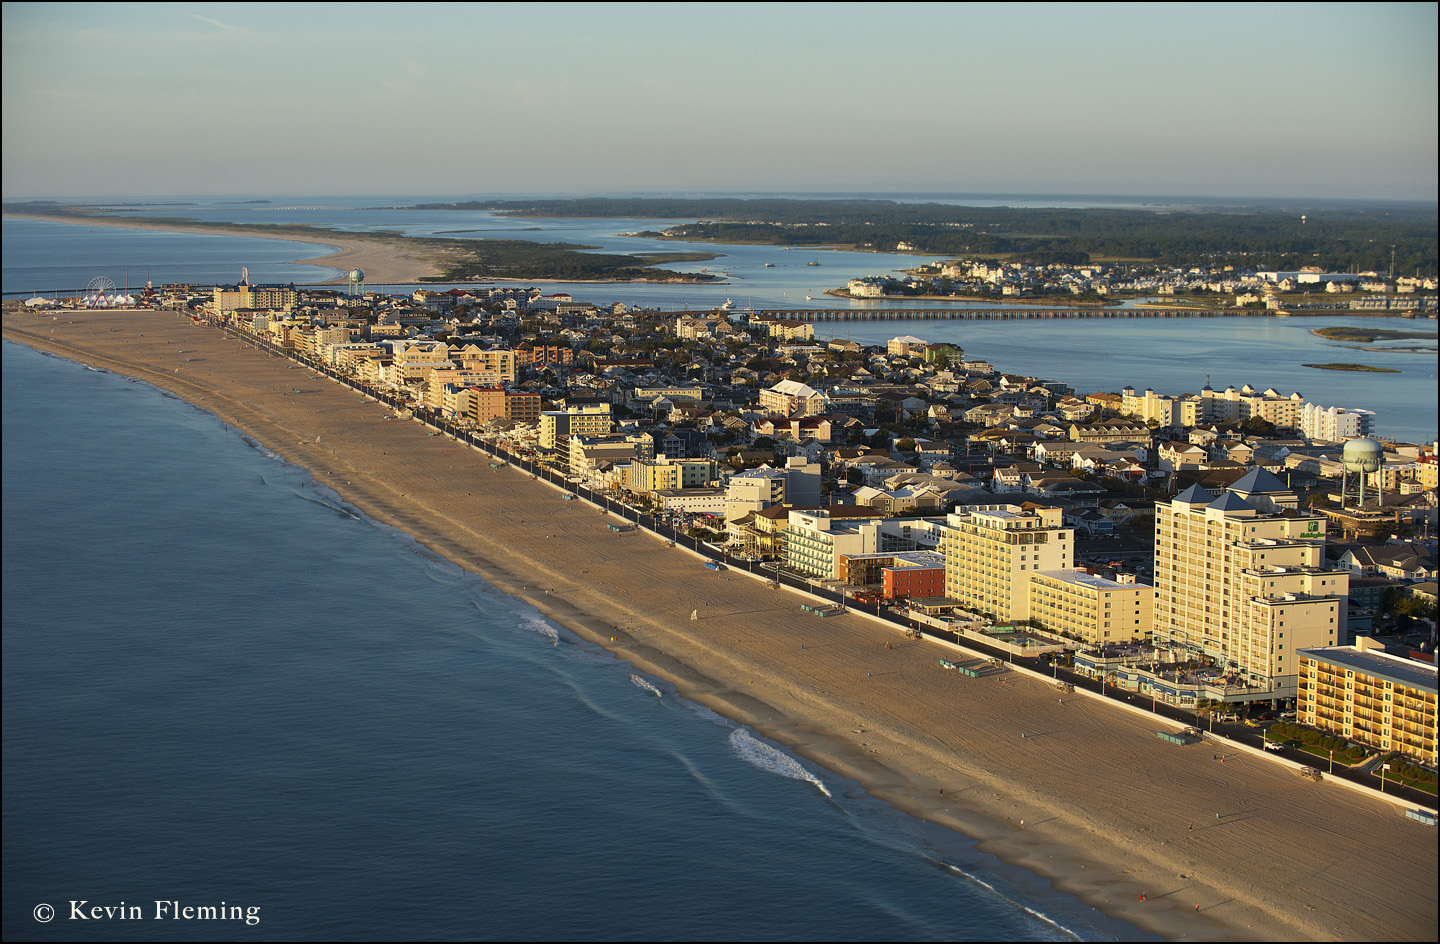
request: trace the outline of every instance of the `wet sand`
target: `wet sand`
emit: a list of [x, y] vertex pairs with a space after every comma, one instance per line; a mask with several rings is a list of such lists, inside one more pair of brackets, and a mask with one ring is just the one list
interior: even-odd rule
[[645, 671], [673, 682], [680, 693], [750, 726], [899, 808], [977, 839], [981, 850], [1037, 873], [1105, 913], [1174, 940], [1434, 940], [1437, 935], [1437, 836], [1382, 800], [1302, 780], [1286, 767], [1233, 751], [1224, 764], [1213, 760], [1212, 746], [1175, 747], [1155, 739], [1160, 723], [1076, 694], [1060, 700], [1050, 685], [1012, 673], [971, 680], [937, 665], [953, 651], [910, 639], [855, 614], [821, 620], [799, 611], [801, 597], [733, 573], [707, 571], [696, 558], [641, 532], [611, 533], [605, 516], [512, 468], [490, 469], [488, 458], [311, 373], [169, 312], [18, 312], [4, 317], [4, 337], [157, 384], [233, 423], [377, 520], [393, 525]]

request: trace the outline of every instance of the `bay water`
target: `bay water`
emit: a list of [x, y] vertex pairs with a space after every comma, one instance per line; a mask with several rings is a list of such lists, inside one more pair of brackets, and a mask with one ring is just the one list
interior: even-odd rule
[[[1197, 393], [1208, 377], [1215, 389], [1247, 385], [1301, 396], [1320, 405], [1375, 411], [1377, 435], [1412, 442], [1433, 442], [1440, 427], [1436, 342], [1433, 338], [1362, 344], [1317, 338], [1312, 329], [1343, 326], [1434, 332], [1436, 321], [1335, 312], [1302, 317], [974, 321], [944, 320], [819, 322], [816, 336], [879, 344], [903, 333], [963, 347], [968, 357], [987, 360], [1003, 371], [1068, 382], [1081, 394], [1130, 386], [1170, 395]], [[615, 253], [691, 250], [719, 253], [718, 259], [667, 265], [679, 270], [707, 270], [725, 277], [719, 284], [544, 282], [543, 292], [569, 292], [581, 300], [675, 311], [716, 308], [728, 299], [737, 307], [872, 310], [878, 303], [824, 295], [853, 277], [901, 272], [930, 259], [905, 254], [784, 249], [776, 246], [679, 243], [632, 235], [683, 221], [505, 217], [485, 211], [416, 210], [408, 206], [435, 198], [397, 196], [336, 198], [290, 197], [261, 202], [200, 198], [125, 206], [119, 211], [143, 220], [180, 216], [209, 222], [306, 224], [360, 232], [388, 231], [415, 236], [447, 235], [578, 243]], [[12, 218], [3, 221], [3, 291], [9, 295], [80, 289], [98, 275], [135, 290], [146, 282], [234, 283], [245, 265], [253, 282], [308, 283], [342, 275], [341, 270], [296, 264], [291, 260], [324, 256], [327, 247], [311, 243], [67, 224]], [[1325, 370], [1305, 364], [1361, 363], [1396, 373]], [[884, 308], [936, 308], [934, 301], [886, 300]], [[366, 284], [368, 289], [407, 295], [415, 287]], [[997, 307], [992, 303], [947, 303], [946, 307]]]

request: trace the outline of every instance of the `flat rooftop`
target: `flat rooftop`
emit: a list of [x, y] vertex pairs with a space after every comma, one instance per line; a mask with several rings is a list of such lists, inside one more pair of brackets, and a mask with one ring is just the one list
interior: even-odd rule
[[1433, 694], [1437, 694], [1437, 667], [1374, 650], [1362, 652], [1353, 646], [1300, 650], [1301, 656], [1409, 687]]
[[1038, 571], [1039, 575], [1097, 590], [1107, 591], [1122, 590], [1153, 589], [1150, 585], [1135, 583], [1123, 584], [1114, 580], [1082, 571], [1066, 570], [1050, 570], [1048, 571]]

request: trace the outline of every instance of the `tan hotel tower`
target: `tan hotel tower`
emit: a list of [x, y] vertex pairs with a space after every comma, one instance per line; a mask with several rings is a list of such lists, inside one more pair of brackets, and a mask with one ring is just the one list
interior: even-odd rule
[[1217, 496], [1196, 485], [1169, 502], [1156, 503], [1154, 642], [1210, 657], [1236, 676], [1236, 682], [1284, 698], [1297, 697], [1300, 651], [1345, 643], [1349, 572], [1325, 566], [1325, 516], [1298, 510], [1296, 497], [1272, 473], [1256, 468]]

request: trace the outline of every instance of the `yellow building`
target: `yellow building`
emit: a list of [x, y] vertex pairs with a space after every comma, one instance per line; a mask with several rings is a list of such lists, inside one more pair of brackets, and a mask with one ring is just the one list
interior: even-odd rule
[[546, 411], [539, 414], [539, 446], [542, 451], [556, 453], [558, 458], [568, 466], [569, 445], [572, 437], [598, 438], [606, 436], [612, 431], [612, 418], [609, 404], [597, 404], [592, 406], [575, 407], [562, 411]]
[[768, 413], [781, 416], [797, 416], [801, 417], [819, 414], [825, 412], [826, 407], [824, 395], [805, 384], [790, 380], [783, 380], [760, 393], [760, 403], [762, 410]]
[[1008, 505], [966, 506], [947, 517], [942, 544], [946, 558], [945, 595], [967, 608], [1005, 620], [1027, 619], [1030, 615], [1029, 579], [1035, 572], [1066, 570], [1073, 568], [1074, 529], [1064, 527], [1062, 510], [1027, 504], [1022, 506]]
[[635, 493], [649, 493], [661, 490], [676, 490], [709, 486], [717, 477], [718, 472], [715, 461], [709, 459], [660, 457], [648, 460], [637, 460], [629, 465], [624, 485]]
[[426, 380], [430, 371], [438, 369], [447, 370], [455, 367], [448, 355], [448, 347], [444, 342], [424, 341], [398, 341], [393, 344], [392, 382], [402, 386]]
[[1295, 496], [1270, 473], [1255, 468], [1218, 496], [1196, 485], [1169, 501], [1156, 504], [1154, 585], [1155, 591], [1154, 642], [1212, 658], [1248, 688], [1271, 692], [1275, 698], [1295, 697], [1299, 668], [1297, 650], [1335, 645], [1345, 638], [1349, 572], [1324, 565], [1325, 517], [1297, 510]]
[[494, 372], [496, 384], [513, 384], [516, 379], [517, 360], [515, 352], [503, 349], [483, 350], [474, 345], [462, 346], [449, 346], [449, 357], [465, 369]]
[[1432, 766], [1437, 763], [1437, 667], [1387, 654], [1365, 637], [1360, 638], [1359, 645], [1302, 651], [1300, 689], [1297, 714], [1298, 721], [1383, 751], [1396, 751]]
[[1229, 386], [1223, 391], [1215, 391], [1207, 384], [1199, 394], [1204, 402], [1203, 417], [1205, 422], [1228, 422], [1241, 423], [1252, 418], [1260, 418], [1282, 428], [1292, 429], [1299, 427], [1304, 399], [1298, 392], [1285, 397], [1272, 388], [1260, 393], [1247, 384], [1238, 391]]
[[212, 303], [215, 313], [220, 314], [245, 309], [272, 310], [290, 312], [296, 305], [296, 292], [293, 286], [263, 285], [253, 285], [243, 282], [235, 286], [215, 286], [212, 293]]
[[478, 370], [455, 368], [453, 364], [445, 367], [432, 368], [425, 374], [426, 388], [426, 406], [436, 410], [444, 409], [445, 397], [445, 388], [450, 387], [464, 388], [473, 387], [493, 388], [500, 386], [496, 373], [490, 370]]
[[1032, 575], [1029, 582], [1029, 616], [1051, 631], [1064, 633], [1093, 645], [1151, 640], [1154, 611], [1154, 588], [1134, 582], [1133, 577], [1117, 581], [1075, 570], [1041, 571]]
[[542, 449], [551, 450], [562, 448], [572, 436], [598, 437], [608, 435], [613, 427], [609, 404], [598, 404], [559, 411], [545, 411], [540, 414], [539, 444]]

